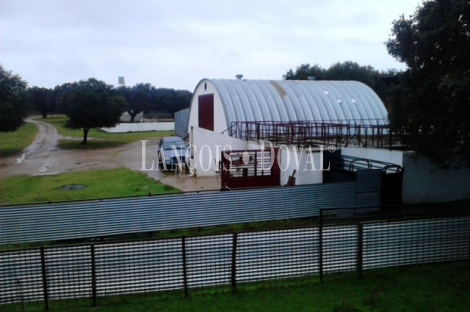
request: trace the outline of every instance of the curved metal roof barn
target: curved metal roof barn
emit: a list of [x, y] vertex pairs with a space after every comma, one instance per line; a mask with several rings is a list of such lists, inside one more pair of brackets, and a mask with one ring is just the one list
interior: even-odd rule
[[388, 124], [387, 111], [382, 101], [372, 89], [363, 83], [355, 81], [312, 81], [290, 80], [251, 80], [229, 79], [202, 79], [195, 90], [205, 83], [213, 84], [221, 100], [227, 125], [237, 121], [307, 121], [330, 122], [361, 120], [363, 124]]

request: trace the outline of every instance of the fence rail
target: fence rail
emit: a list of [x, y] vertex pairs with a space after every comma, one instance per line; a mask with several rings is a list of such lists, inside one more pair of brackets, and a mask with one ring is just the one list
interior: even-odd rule
[[155, 292], [176, 291], [188, 296], [196, 289], [218, 286], [236, 291], [238, 286], [245, 283], [311, 276], [319, 276], [322, 281], [329, 273], [355, 271], [360, 275], [370, 269], [447, 261], [470, 260], [470, 216], [426, 217], [407, 219], [400, 218], [380, 221], [370, 221], [357, 210], [356, 223], [342, 225], [337, 223], [350, 218], [350, 214], [343, 216], [333, 211], [323, 214], [324, 218], [318, 227], [238, 233], [195, 237], [114, 243], [105, 243], [6, 251], [0, 252], [0, 302], [2, 311], [22, 310], [30, 304], [41, 305], [46, 309], [53, 308], [66, 299], [81, 298], [81, 303], [92, 306], [106, 302], [106, 297], [118, 295]]
[[228, 130], [231, 136], [246, 140], [263, 141], [269, 141], [275, 145], [280, 145], [284, 144], [301, 146], [310, 145], [334, 145], [341, 146], [356, 145], [364, 147], [370, 147], [394, 149], [402, 149], [407, 147], [406, 138], [407, 132], [404, 128], [397, 131], [392, 130], [385, 119], [368, 119], [363, 120], [340, 120], [327, 122], [317, 121], [292, 121], [288, 122], [274, 121], [234, 121]]

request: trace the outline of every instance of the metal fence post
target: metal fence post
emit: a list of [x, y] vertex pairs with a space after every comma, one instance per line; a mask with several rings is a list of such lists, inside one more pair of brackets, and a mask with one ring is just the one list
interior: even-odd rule
[[185, 236], [182, 236], [182, 250], [183, 278], [183, 283], [185, 299], [186, 298], [190, 297], [189, 296], [187, 278], [187, 269], [186, 250], [186, 241]]
[[90, 246], [91, 264], [91, 268], [92, 296], [92, 306], [95, 307], [97, 306], [97, 291], [96, 272], [95, 253], [95, 248], [94, 244], [91, 244]]
[[44, 301], [45, 307], [45, 311], [49, 311], [48, 296], [47, 276], [46, 266], [45, 255], [44, 247], [41, 247], [40, 249], [41, 263], [42, 274], [43, 288]]
[[359, 278], [363, 278], [363, 224], [359, 222], [357, 229], [358, 233], [357, 240], [358, 238], [357, 245], [357, 269]]
[[323, 209], [320, 209], [319, 231], [319, 266], [320, 282], [323, 282]]
[[231, 277], [231, 282], [232, 292], [236, 293], [235, 292], [237, 291], [236, 276], [236, 260], [237, 246], [237, 242], [238, 234], [234, 232], [233, 237], [232, 254], [232, 258]]

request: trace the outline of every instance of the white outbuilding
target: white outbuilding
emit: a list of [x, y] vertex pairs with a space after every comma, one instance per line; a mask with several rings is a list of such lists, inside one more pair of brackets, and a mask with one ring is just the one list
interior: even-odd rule
[[[214, 175], [219, 169], [222, 150], [254, 150], [264, 148], [259, 140], [245, 140], [235, 136], [233, 130], [237, 123], [258, 122], [264, 123], [279, 122], [304, 122], [341, 123], [360, 122], [364, 124], [387, 125], [387, 111], [383, 103], [373, 90], [363, 83], [352, 81], [313, 81], [267, 80], [217, 79], [203, 79], [196, 86], [191, 103], [188, 132], [190, 140], [192, 165], [195, 169], [198, 176]], [[313, 161], [318, 170], [320, 153], [315, 153], [314, 159], [304, 151], [298, 151], [287, 143], [279, 154], [278, 160], [282, 171], [279, 184], [285, 184], [295, 168], [292, 158], [298, 157], [297, 166], [311, 166]], [[308, 183], [321, 183], [321, 173], [301, 172], [297, 171], [297, 184]]]
[[368, 122], [387, 124], [387, 111], [383, 103], [374, 91], [365, 84], [355, 81], [317, 81], [277, 80], [203, 79], [197, 84], [191, 103], [191, 110], [189, 124], [189, 129], [197, 127], [220, 133], [232, 126], [232, 122], [261, 121], [307, 121], [330, 122], [360, 120]]

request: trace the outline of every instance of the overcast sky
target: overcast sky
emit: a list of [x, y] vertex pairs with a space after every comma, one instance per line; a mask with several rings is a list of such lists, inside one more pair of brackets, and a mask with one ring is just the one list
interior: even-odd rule
[[213, 0], [184, 1], [180, 0], [40, 0], [0, 0], [0, 62], [4, 68], [18, 74], [32, 86], [52, 88], [63, 83], [77, 81], [93, 77], [114, 85], [118, 85], [118, 76], [124, 76], [128, 87], [140, 82], [149, 83], [155, 86], [193, 91], [201, 78], [235, 78], [235, 74], [243, 74], [245, 79], [281, 79], [286, 72], [304, 63], [317, 64], [326, 68], [335, 62], [354, 61], [362, 65], [370, 65], [380, 70], [405, 67], [388, 55], [384, 42], [389, 38], [393, 21], [403, 14], [407, 17], [413, 13], [420, 1], [414, 0], [303, 0], [296, 1], [258, 0], [217, 1]]

